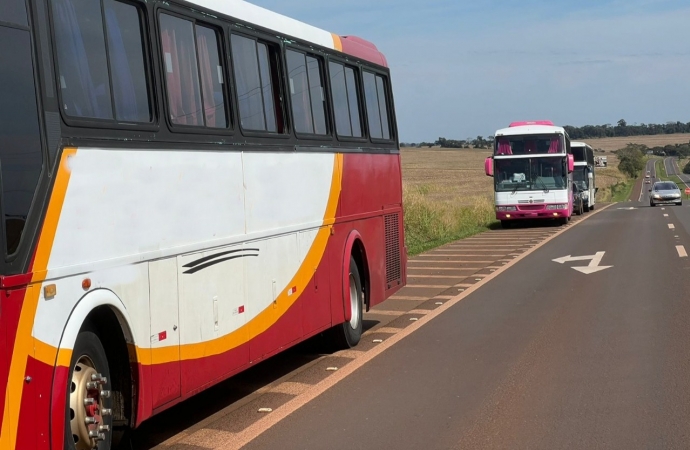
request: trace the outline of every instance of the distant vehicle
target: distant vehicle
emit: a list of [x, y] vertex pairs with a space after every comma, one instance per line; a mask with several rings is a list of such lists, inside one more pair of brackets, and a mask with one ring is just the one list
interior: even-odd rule
[[501, 221], [502, 227], [509, 227], [515, 220], [532, 219], [555, 219], [566, 225], [572, 214], [572, 173], [574, 169], [574, 161], [569, 137], [564, 128], [555, 126], [549, 121], [537, 121], [535, 122], [514, 122], [509, 127], [497, 131], [495, 135], [494, 156], [485, 160], [485, 174], [494, 178], [496, 218]]
[[648, 171], [647, 174], [646, 173], [645, 178], [650, 178], [650, 174]]
[[668, 204], [673, 203], [677, 205], [682, 205], [682, 200], [681, 191], [675, 183], [666, 181], [654, 182], [653, 188], [649, 189], [650, 195], [650, 206], [654, 207], [659, 204]]
[[646, 184], [651, 184], [651, 179], [647, 178], [645, 181]]
[[573, 213], [578, 215], [582, 215], [586, 211], [584, 206], [585, 204], [585, 195], [587, 194], [587, 190], [582, 190], [579, 188], [577, 183], [573, 183]]
[[596, 186], [595, 173], [595, 160], [593, 148], [586, 143], [573, 141], [571, 144], [571, 148], [574, 159], [573, 183], [576, 184], [581, 192], [584, 205], [584, 211], [587, 212], [595, 206], [596, 201], [595, 197], [598, 190]]

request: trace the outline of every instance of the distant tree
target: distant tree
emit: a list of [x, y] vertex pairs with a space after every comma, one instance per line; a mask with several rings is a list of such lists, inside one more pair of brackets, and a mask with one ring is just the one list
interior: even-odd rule
[[688, 174], [690, 174], [690, 160], [684, 167], [683, 169], [683, 173]]

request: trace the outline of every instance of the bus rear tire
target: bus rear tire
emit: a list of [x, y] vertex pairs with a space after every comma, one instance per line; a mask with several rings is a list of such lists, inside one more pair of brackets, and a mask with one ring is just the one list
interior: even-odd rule
[[333, 346], [338, 350], [351, 348], [356, 346], [361, 339], [363, 331], [363, 316], [364, 294], [360, 274], [355, 259], [351, 255], [349, 270], [349, 286], [348, 290], [351, 313], [351, 319], [330, 329], [330, 336]]
[[584, 212], [589, 212], [592, 208], [591, 209], [588, 203], [584, 205]]
[[[101, 450], [110, 450], [112, 441], [112, 401], [110, 397], [111, 382], [109, 366], [104, 348], [98, 336], [90, 330], [82, 330], [78, 336], [73, 351], [67, 387], [65, 418], [65, 439], [64, 448], [68, 450], [90, 450], [94, 448]], [[88, 435], [95, 431], [97, 435], [95, 438]]]

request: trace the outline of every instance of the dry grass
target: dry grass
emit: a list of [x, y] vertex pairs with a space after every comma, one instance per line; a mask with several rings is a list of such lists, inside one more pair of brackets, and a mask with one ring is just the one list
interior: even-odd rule
[[690, 134], [670, 134], [668, 135], [636, 136], [593, 139], [586, 139], [580, 140], [592, 146], [593, 148], [602, 150], [609, 152], [624, 148], [628, 143], [641, 144], [651, 147], [680, 144], [684, 144], [690, 142]]

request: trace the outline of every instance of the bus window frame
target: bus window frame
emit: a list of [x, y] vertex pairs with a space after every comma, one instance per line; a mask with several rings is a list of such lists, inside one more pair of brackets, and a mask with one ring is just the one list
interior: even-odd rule
[[[284, 47], [281, 41], [264, 32], [257, 30], [250, 30], [236, 22], [230, 22], [229, 31], [226, 38], [228, 63], [233, 75], [232, 79], [234, 96], [232, 100], [234, 108], [237, 112], [236, 116], [238, 132], [243, 136], [248, 137], [265, 138], [286, 140], [297, 137], [293, 131], [291, 108], [287, 94], [286, 84], [287, 76]], [[234, 75], [234, 65], [231, 40], [233, 34], [253, 40], [259, 43], [264, 43], [269, 49], [269, 58], [271, 55], [269, 47], [273, 46], [278, 56], [279, 65], [277, 74], [271, 74], [273, 78], [272, 82], [274, 86], [279, 88], [278, 96], [281, 100], [279, 105], [274, 103], [274, 111], [276, 115], [276, 124], [279, 125], [278, 118], [278, 111], [282, 112], [283, 122], [283, 132], [275, 131], [250, 130], [242, 127], [236, 83]]]
[[[363, 110], [365, 106], [363, 102], [364, 98], [363, 85], [361, 77], [362, 65], [358, 62], [351, 61], [345, 57], [340, 57], [332, 55], [328, 55], [325, 62], [328, 92], [329, 99], [331, 100], [331, 108], [329, 112], [332, 118], [333, 134], [336, 141], [340, 143], [369, 143], [368, 132], [368, 125], [365, 123], [366, 117]], [[357, 85], [357, 92], [358, 106], [362, 135], [361, 137], [345, 136], [338, 134], [336, 126], [335, 111], [335, 105], [333, 101], [333, 96], [329, 62], [333, 62], [354, 69], [355, 75], [355, 81]]]
[[[392, 104], [391, 100], [390, 75], [382, 71], [378, 70], [374, 67], [362, 65], [362, 72], [368, 72], [374, 75], [376, 81], [376, 77], [381, 76], [384, 80], [384, 92], [387, 111], [387, 115], [389, 134], [391, 136], [389, 139], [377, 138], [372, 137], [369, 128], [368, 112], [365, 104], [364, 107], [366, 117], [366, 126], [370, 142], [374, 144], [386, 144], [395, 143], [397, 138], [397, 132], [391, 124], [391, 114]], [[366, 95], [364, 91], [364, 86], [362, 85], [364, 101], [366, 102]], [[363, 76], [362, 78], [362, 84], [363, 82]]]
[[[114, 103], [113, 106], [114, 119], [102, 119], [72, 116], [64, 112], [62, 92], [60, 88], [60, 69], [55, 34], [55, 25], [52, 4], [52, 0], [48, 0], [46, 5], [49, 19], [49, 38], [52, 55], [52, 62], [53, 82], [55, 83], [58, 108], [63, 123], [70, 127], [76, 127], [96, 129], [149, 131], [154, 132], [159, 131], [159, 114], [156, 96], [156, 84], [153, 75], [155, 68], [153, 61], [153, 52], [151, 48], [148, 10], [143, 2], [139, 0], [116, 0], [116, 1], [134, 6], [140, 14], [139, 19], [140, 31], [142, 39], [142, 47], [144, 70], [147, 83], [147, 87], [151, 117], [151, 122], [136, 122], [118, 121], [115, 117]], [[104, 23], [103, 28], [106, 52], [109, 52], [107, 42], [107, 29]], [[112, 102], [112, 75], [109, 67], [108, 72], [110, 79], [111, 100]], [[98, 0], [102, 8], [102, 0]], [[109, 61], [108, 53], [105, 58]]]
[[[331, 112], [332, 108], [332, 98], [330, 95], [327, 68], [327, 55], [322, 53], [307, 49], [295, 43], [284, 46], [283, 52], [284, 66], [287, 70], [287, 51], [294, 51], [304, 55], [313, 57], [319, 60], [321, 71], [320, 73], [323, 91], [326, 105], [324, 110], [327, 130], [327, 134], [323, 135], [297, 132], [295, 126], [295, 120], [293, 116], [292, 99], [290, 94], [286, 96], [289, 106], [291, 127], [290, 129], [295, 138], [299, 140], [330, 142], [334, 140], [335, 131], [334, 120]], [[289, 87], [289, 74], [286, 69], [285, 76]]]
[[[171, 5], [159, 5], [155, 6], [154, 13], [155, 20], [153, 33], [158, 54], [156, 71], [160, 81], [158, 87], [160, 91], [162, 110], [160, 116], [164, 118], [168, 130], [173, 134], [226, 136], [232, 136], [236, 134], [235, 110], [231, 105], [234, 94], [234, 77], [230, 76], [228, 59], [229, 49], [226, 44], [227, 28], [222, 21], [208, 20], [211, 18], [196, 14], [191, 10]], [[160, 17], [162, 13], [193, 23], [194, 48], [198, 59], [198, 50], [196, 44], [196, 25], [215, 30], [219, 48], [219, 56], [223, 65], [224, 84], [223, 89], [225, 97], [226, 128], [218, 128], [214, 127], [176, 124], [172, 122], [168, 113], [170, 109], [165, 71], [164, 55], [162, 51]], [[202, 117], [204, 105], [200, 74], [199, 76], [199, 86], [202, 105]], [[197, 74], [199, 69], [197, 60]], [[200, 20], [197, 16], [201, 16]]]

